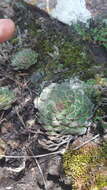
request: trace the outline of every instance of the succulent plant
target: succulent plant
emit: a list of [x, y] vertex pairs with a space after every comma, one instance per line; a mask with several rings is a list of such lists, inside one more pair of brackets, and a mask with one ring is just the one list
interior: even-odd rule
[[26, 49], [23, 49], [18, 52], [13, 56], [11, 64], [14, 68], [16, 70], [23, 70], [23, 69], [25, 70], [29, 68], [30, 66], [34, 65], [37, 61], [38, 54], [33, 50], [29, 48], [24, 48]]
[[0, 87], [0, 110], [5, 110], [11, 107], [11, 104], [15, 101], [15, 97], [12, 91], [10, 91], [8, 87]]
[[[92, 115], [94, 105], [90, 98], [91, 94], [90, 91], [90, 87], [91, 89], [92, 85], [89, 85], [82, 81], [76, 78], [68, 80], [66, 80], [63, 82], [59, 84], [60, 83], [53, 83], [48, 86], [44, 88], [39, 97], [35, 98], [34, 102], [35, 106], [39, 111], [40, 115], [40, 121], [44, 123], [44, 126], [48, 131], [53, 132], [59, 132], [63, 134], [78, 134], [76, 133], [82, 134], [86, 132], [86, 127], [90, 125], [91, 121], [91, 119], [89, 119]], [[88, 95], [89, 92], [89, 97]]]

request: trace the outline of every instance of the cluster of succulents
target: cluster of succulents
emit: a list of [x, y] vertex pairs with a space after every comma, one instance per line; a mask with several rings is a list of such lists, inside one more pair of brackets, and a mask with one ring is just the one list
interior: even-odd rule
[[11, 107], [11, 104], [15, 101], [15, 97], [14, 93], [10, 90], [9, 89], [8, 87], [0, 87], [0, 110], [6, 110]]
[[53, 83], [43, 89], [39, 97], [35, 98], [34, 102], [35, 106], [39, 111], [40, 115], [40, 120], [44, 125], [45, 129], [52, 133], [73, 134], [83, 134], [85, 133], [87, 128], [91, 123], [91, 118], [93, 111], [94, 104], [91, 100], [91, 93], [93, 93], [92, 86], [76, 78], [72, 79], [68, 80], [63, 81], [65, 82], [57, 83]]
[[30, 66], [34, 65], [37, 61], [38, 54], [33, 50], [29, 48], [25, 48], [21, 50], [14, 55], [12, 59], [11, 64], [13, 66], [14, 70], [25, 70], [29, 68]]

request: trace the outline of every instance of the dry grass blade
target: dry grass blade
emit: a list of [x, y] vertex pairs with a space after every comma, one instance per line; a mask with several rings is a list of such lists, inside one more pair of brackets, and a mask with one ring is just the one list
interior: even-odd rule
[[96, 139], [97, 138], [99, 138], [101, 136], [98, 134], [96, 135], [90, 139], [86, 141], [82, 144], [72, 150], [77, 150], [84, 146], [90, 142]]

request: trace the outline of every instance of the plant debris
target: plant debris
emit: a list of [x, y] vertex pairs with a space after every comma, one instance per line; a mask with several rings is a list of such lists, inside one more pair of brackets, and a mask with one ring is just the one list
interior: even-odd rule
[[[21, 0], [11, 1], [4, 0], [0, 8], [1, 10], [0, 14], [1, 18], [11, 17], [14, 21], [16, 25], [16, 32], [13, 38], [7, 42], [0, 44], [0, 87], [2, 93], [0, 95], [0, 121], [0, 139], [2, 139], [0, 146], [0, 189], [3, 190], [9, 189], [14, 190], [35, 190], [64, 190], [66, 189], [71, 190], [71, 181], [68, 176], [65, 175], [64, 166], [62, 160], [63, 156], [73, 143], [81, 139], [81, 143], [76, 146], [78, 150], [93, 141], [98, 145], [107, 140], [106, 132], [107, 134], [107, 97], [106, 80], [107, 76], [106, 67], [107, 59], [106, 50], [101, 48], [98, 43], [97, 49], [91, 40], [91, 44], [85, 43], [78, 35], [76, 36], [72, 28], [59, 22], [55, 19], [51, 19], [48, 15], [37, 8], [30, 5], [28, 5]], [[92, 121], [90, 126], [85, 127], [85, 134], [61, 134], [58, 130], [57, 134], [50, 134], [43, 122], [40, 122], [39, 114], [39, 107], [34, 108], [34, 99], [39, 97], [43, 88], [45, 89], [52, 84], [59, 84], [64, 83], [65, 79], [75, 78], [75, 76], [78, 76], [78, 80], [83, 81], [84, 85], [88, 79], [91, 86], [94, 80], [95, 81], [100, 92], [97, 98], [97, 100], [93, 98], [94, 102], [89, 101], [90, 98], [88, 99], [84, 97], [85, 102], [88, 100], [88, 106], [84, 107], [88, 110], [87, 115], [83, 120], [88, 117]], [[91, 95], [92, 89], [89, 89], [89, 93]], [[82, 127], [84, 127], [84, 122], [82, 122]], [[75, 110], [79, 107], [76, 105]], [[78, 118], [81, 120], [82, 116]]]

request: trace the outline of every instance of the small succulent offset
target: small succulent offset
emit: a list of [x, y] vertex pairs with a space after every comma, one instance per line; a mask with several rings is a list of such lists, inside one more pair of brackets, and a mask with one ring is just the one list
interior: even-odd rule
[[[91, 118], [93, 111], [94, 104], [91, 100], [91, 94], [90, 90], [92, 86], [93, 85], [89, 85], [82, 81], [76, 78], [73, 79], [63, 81], [65, 82], [59, 83], [53, 83], [48, 86], [44, 88], [39, 97], [35, 98], [34, 103], [36, 108], [39, 110], [40, 114], [40, 121], [45, 124], [44, 125], [45, 129], [52, 133], [71, 134], [83, 134], [85, 133], [87, 128], [91, 123]], [[93, 94], [93, 89], [92, 92]], [[89, 97], [88, 95], [89, 92]]]
[[34, 65], [37, 61], [38, 54], [33, 50], [29, 48], [24, 48], [26, 49], [23, 49], [18, 52], [13, 56], [11, 64], [14, 68], [14, 70], [25, 70], [29, 68], [30, 66]]
[[13, 92], [8, 89], [10, 88], [6, 87], [0, 87], [0, 110], [6, 110], [11, 107], [11, 105], [15, 100], [15, 96]]

